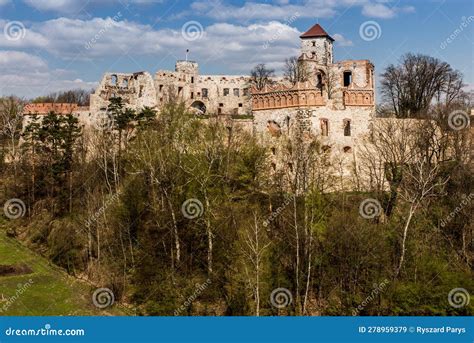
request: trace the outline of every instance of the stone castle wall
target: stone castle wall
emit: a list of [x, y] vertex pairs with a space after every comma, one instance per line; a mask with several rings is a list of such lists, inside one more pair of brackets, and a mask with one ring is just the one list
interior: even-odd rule
[[[177, 61], [174, 71], [158, 70], [153, 76], [147, 72], [125, 73], [106, 73], [91, 98], [89, 109], [77, 108], [72, 105], [67, 110], [72, 112], [86, 125], [93, 125], [104, 116], [111, 98], [120, 96], [127, 107], [139, 110], [146, 106], [159, 110], [170, 99], [181, 100], [195, 113], [203, 115], [217, 115], [232, 121], [239, 127], [254, 133], [277, 150], [279, 138], [289, 133], [291, 129], [303, 123], [307, 132], [318, 136], [326, 151], [350, 160], [363, 136], [367, 134], [375, 113], [374, 84], [374, 67], [369, 60], [359, 60], [333, 61], [333, 40], [325, 32], [323, 36], [309, 37], [301, 36], [301, 53], [299, 60], [308, 67], [307, 81], [293, 84], [282, 78], [275, 78], [273, 83], [260, 90], [250, 88], [249, 76], [221, 75], [200, 75], [198, 63], [191, 61]], [[39, 107], [31, 107], [27, 115], [39, 109]], [[305, 111], [304, 123], [302, 122], [301, 111]], [[62, 114], [66, 109], [59, 108], [57, 112]]]

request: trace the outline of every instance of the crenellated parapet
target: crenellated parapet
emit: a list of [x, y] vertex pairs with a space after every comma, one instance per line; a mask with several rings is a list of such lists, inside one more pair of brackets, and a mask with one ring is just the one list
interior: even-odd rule
[[78, 104], [68, 103], [31, 103], [24, 106], [23, 113], [25, 115], [36, 115], [34, 114], [45, 115], [51, 112], [58, 114], [70, 114], [79, 109]]
[[345, 106], [374, 106], [374, 94], [373, 90], [369, 89], [353, 89], [349, 90], [345, 90], [344, 93], [344, 98], [343, 96]]
[[252, 110], [261, 110], [296, 107], [309, 106], [325, 106], [326, 103], [324, 98], [321, 93], [321, 90], [315, 87], [309, 82], [299, 82], [294, 85], [289, 87], [283, 84], [269, 85], [265, 86], [263, 90], [252, 89]]

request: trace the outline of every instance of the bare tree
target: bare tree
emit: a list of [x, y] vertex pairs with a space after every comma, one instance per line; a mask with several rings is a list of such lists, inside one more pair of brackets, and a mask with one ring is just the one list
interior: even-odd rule
[[302, 60], [301, 60], [296, 57], [286, 58], [285, 63], [284, 75], [292, 84], [296, 84], [298, 82], [304, 82], [308, 80], [310, 74], [309, 69], [306, 63]]
[[15, 174], [16, 175], [17, 150], [16, 148], [19, 138], [22, 125], [23, 115], [22, 117], [23, 103], [20, 99], [10, 96], [12, 97], [0, 98], [0, 121], [2, 134], [6, 136], [8, 140], [8, 143], [10, 159], [13, 165]]
[[367, 181], [372, 185], [371, 189], [375, 190], [381, 194], [386, 191], [386, 182], [388, 183], [389, 197], [385, 211], [386, 216], [390, 216], [396, 204], [398, 197], [399, 188], [403, 178], [403, 170], [402, 166], [406, 165], [413, 158], [413, 120], [401, 120], [393, 118], [386, 118], [374, 122], [370, 133], [363, 148], [359, 152], [361, 162], [362, 174], [371, 179]]
[[265, 64], [258, 64], [251, 70], [250, 75], [250, 83], [258, 90], [263, 90], [265, 86], [272, 83], [272, 77], [274, 77], [274, 70], [272, 69], [267, 68]]
[[90, 96], [94, 90], [75, 89], [73, 90], [69, 90], [50, 94], [46, 96], [41, 96], [34, 99], [31, 101], [34, 103], [48, 102], [49, 103], [70, 103], [77, 104], [80, 106], [88, 106], [90, 101]]
[[[242, 253], [250, 263], [253, 269], [253, 277], [248, 277], [254, 298], [255, 304], [255, 315], [260, 316], [261, 284], [261, 276], [263, 267], [262, 264], [265, 252], [270, 244], [265, 235], [265, 230], [262, 230], [262, 226], [261, 224], [263, 221], [259, 219], [257, 213], [253, 212], [253, 223], [252, 228], [245, 231], [243, 239], [245, 244], [242, 248]], [[249, 275], [251, 274], [247, 271]]]
[[337, 92], [338, 89], [340, 85], [340, 77], [336, 71], [334, 69], [328, 68], [327, 74], [323, 77], [323, 86], [325, 86], [327, 91], [328, 97], [330, 99], [332, 99]]
[[382, 76], [381, 87], [382, 85], [382, 93], [385, 99], [391, 106], [397, 117], [405, 118], [410, 117], [425, 117], [429, 108], [433, 101], [444, 102], [448, 104], [454, 101], [463, 94], [462, 89], [463, 85], [462, 80], [462, 74], [457, 71], [453, 70], [449, 64], [433, 57], [422, 55], [407, 54], [403, 56], [399, 65], [397, 66], [392, 65], [388, 66]]
[[427, 201], [432, 198], [442, 194], [443, 188], [448, 181], [449, 177], [442, 178], [439, 173], [440, 167], [440, 163], [432, 164], [425, 158], [422, 155], [414, 161], [404, 167], [404, 178], [400, 188], [400, 195], [409, 206], [408, 215], [406, 219], [402, 235], [401, 252], [395, 276], [398, 276], [402, 268], [405, 259], [407, 235], [413, 216], [422, 203], [426, 206]]

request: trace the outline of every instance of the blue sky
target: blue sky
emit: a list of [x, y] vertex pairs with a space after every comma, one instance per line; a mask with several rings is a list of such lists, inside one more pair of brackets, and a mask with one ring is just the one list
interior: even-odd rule
[[335, 39], [335, 60], [368, 59], [374, 63], [378, 75], [389, 63], [395, 63], [404, 53], [411, 52], [427, 54], [444, 60], [463, 73], [469, 89], [474, 89], [474, 1], [470, 0], [297, 0], [258, 1], [206, 0], [185, 1], [181, 0], [96, 0], [90, 1], [68, 0], [0, 0], [0, 57], [0, 95], [14, 94], [28, 98], [60, 90], [75, 88], [93, 88], [106, 71], [131, 72], [144, 70], [153, 74], [160, 69], [174, 69], [175, 59], [184, 59], [186, 49], [190, 49], [190, 59], [199, 61], [201, 74], [247, 74], [254, 64], [265, 63], [280, 72], [285, 58], [298, 54], [300, 34], [318, 21]]

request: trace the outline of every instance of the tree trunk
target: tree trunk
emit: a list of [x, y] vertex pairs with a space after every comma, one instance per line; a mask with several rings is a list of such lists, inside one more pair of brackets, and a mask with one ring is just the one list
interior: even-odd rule
[[213, 235], [210, 221], [209, 216], [210, 206], [209, 201], [207, 196], [205, 196], [206, 206], [207, 215], [206, 216], [206, 228], [208, 239], [208, 254], [207, 258], [208, 266], [208, 275], [212, 274], [213, 268]]
[[299, 291], [300, 287], [299, 282], [300, 257], [299, 236], [297, 218], [297, 206], [296, 195], [295, 193], [293, 197], [294, 215], [295, 239], [296, 239], [296, 268], [295, 272], [296, 280], [296, 292], [295, 290], [296, 307], [297, 311], [298, 311], [300, 303]]
[[406, 247], [406, 241], [408, 229], [415, 211], [416, 205], [415, 203], [412, 203], [410, 207], [409, 214], [409, 215], [406, 222], [403, 233], [402, 244], [401, 254], [398, 266], [396, 272], [395, 277], [398, 277], [404, 262]]

